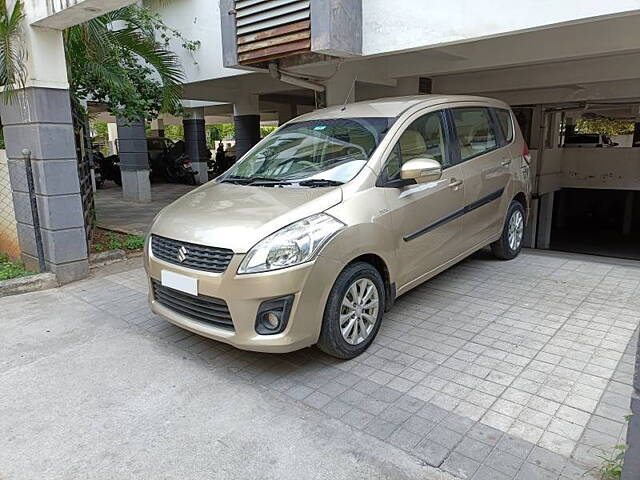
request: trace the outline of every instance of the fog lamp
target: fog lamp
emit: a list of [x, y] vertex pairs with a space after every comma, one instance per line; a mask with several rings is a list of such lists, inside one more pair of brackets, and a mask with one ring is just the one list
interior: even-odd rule
[[255, 327], [256, 332], [261, 335], [270, 335], [280, 333], [286, 329], [294, 297], [292, 294], [287, 296], [273, 299], [262, 302], [258, 310], [256, 318]]

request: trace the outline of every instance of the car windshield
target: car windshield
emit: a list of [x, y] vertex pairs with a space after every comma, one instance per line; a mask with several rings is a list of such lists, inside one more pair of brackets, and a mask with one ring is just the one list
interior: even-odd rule
[[296, 183], [303, 182], [303, 185], [313, 186], [325, 181], [325, 185], [344, 183], [350, 180], [361, 170], [393, 123], [394, 118], [374, 117], [366, 118], [326, 119], [291, 123], [274, 132], [262, 141], [255, 150], [231, 168], [220, 180], [242, 182], [251, 180]]

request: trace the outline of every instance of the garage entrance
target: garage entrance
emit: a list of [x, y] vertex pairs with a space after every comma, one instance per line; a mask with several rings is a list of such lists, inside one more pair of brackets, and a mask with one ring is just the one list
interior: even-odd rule
[[555, 192], [550, 245], [551, 249], [564, 251], [640, 260], [640, 192], [628, 190], [592, 189], [580, 188], [565, 188]]

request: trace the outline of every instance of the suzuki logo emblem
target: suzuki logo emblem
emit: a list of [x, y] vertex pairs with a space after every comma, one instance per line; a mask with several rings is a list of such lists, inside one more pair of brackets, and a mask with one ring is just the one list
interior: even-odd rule
[[185, 246], [181, 246], [178, 250], [177, 257], [178, 261], [182, 263], [183, 262], [185, 261], [188, 252]]

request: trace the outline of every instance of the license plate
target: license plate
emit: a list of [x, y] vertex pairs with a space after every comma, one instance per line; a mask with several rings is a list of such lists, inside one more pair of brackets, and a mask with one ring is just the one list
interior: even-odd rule
[[198, 284], [197, 279], [187, 276], [170, 271], [162, 270], [161, 275], [161, 284], [166, 287], [181, 291], [192, 295], [197, 296], [198, 292]]

